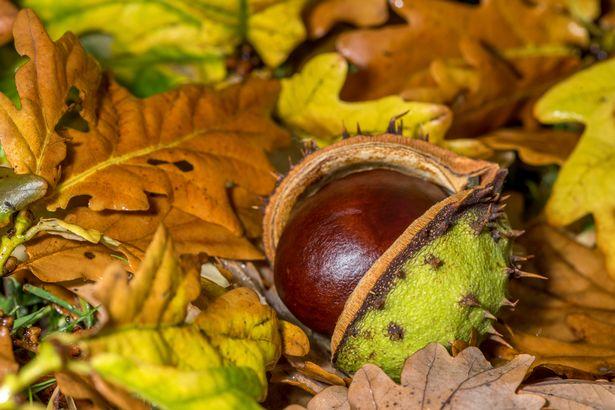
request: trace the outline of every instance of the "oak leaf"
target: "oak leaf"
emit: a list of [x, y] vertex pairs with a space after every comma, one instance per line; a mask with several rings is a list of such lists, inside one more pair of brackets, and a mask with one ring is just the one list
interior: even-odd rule
[[[118, 264], [111, 265], [97, 284], [95, 290], [96, 297], [105, 308], [107, 319], [106, 325], [119, 327], [129, 325], [136, 326], [150, 324], [175, 324], [182, 323], [186, 315], [186, 306], [199, 295], [199, 275], [197, 269], [192, 269], [182, 272], [170, 235], [164, 233], [163, 227], [159, 229], [148, 249], [150, 258], [146, 257], [134, 274], [134, 278], [130, 280], [127, 272]], [[164, 303], [159, 302], [164, 299]]]
[[365, 133], [377, 133], [385, 131], [394, 117], [401, 117], [401, 134], [414, 137], [426, 137], [435, 142], [441, 141], [451, 121], [450, 112], [446, 107], [433, 104], [407, 102], [396, 96], [389, 96], [373, 101], [349, 103], [340, 100], [338, 94], [341, 89], [348, 70], [348, 63], [337, 53], [327, 53], [315, 57], [304, 66], [302, 71], [288, 79], [282, 80], [282, 88], [277, 107], [280, 117], [303, 137], [315, 139], [320, 145], [327, 145], [339, 138], [345, 130], [359, 128]]
[[529, 229], [523, 240], [523, 245], [535, 255], [533, 266], [527, 268], [547, 277], [546, 281], [528, 280], [511, 282], [511, 299], [520, 299], [514, 310], [505, 314], [504, 321], [508, 328], [507, 340], [515, 348], [514, 352], [502, 347], [503, 356], [509, 358], [520, 352], [537, 356], [533, 366], [545, 367], [563, 376], [585, 378], [595, 376], [603, 377], [613, 372], [615, 366], [615, 281], [607, 275], [603, 258], [597, 250], [588, 248], [577, 242], [567, 234], [546, 225], [537, 225]]
[[310, 343], [308, 338], [301, 328], [287, 321], [283, 320], [280, 323], [280, 331], [282, 339], [282, 353], [284, 356], [301, 357], [306, 356], [310, 350]]
[[547, 399], [547, 404], [549, 408], [558, 409], [608, 409], [615, 407], [615, 383], [587, 381], [583, 380], [549, 380], [525, 386], [519, 392], [539, 395]]
[[553, 188], [553, 192], [546, 206], [546, 215], [549, 222], [556, 226], [566, 226], [588, 214], [592, 214], [596, 224], [597, 244], [606, 257], [606, 267], [615, 279], [615, 179], [612, 170], [615, 165], [615, 119], [613, 112], [615, 105], [615, 60], [612, 59], [596, 65], [575, 75], [551, 89], [538, 103], [535, 108], [536, 116], [545, 123], [580, 122], [585, 125], [585, 130], [579, 143], [569, 159], [563, 167]]
[[71, 198], [82, 195], [90, 196], [89, 207], [94, 210], [146, 210], [150, 207], [147, 193], [163, 194], [173, 199], [173, 206], [208, 222], [218, 223], [236, 234], [242, 233], [241, 225], [230, 204], [226, 190], [228, 184], [235, 183], [259, 195], [266, 195], [273, 187], [275, 180], [264, 150], [271, 149], [284, 141], [287, 135], [275, 125], [266, 113], [273, 104], [278, 85], [274, 82], [254, 80], [245, 85], [230, 87], [218, 92], [198, 86], [187, 86], [142, 100], [135, 98], [119, 85], [112, 83], [100, 91], [105, 94], [98, 108], [99, 113], [89, 132], [71, 131], [73, 153], [63, 171], [63, 176], [48, 207], [52, 210], [65, 207]]
[[16, 6], [9, 0], [0, 0], [0, 44], [5, 44], [9, 42], [12, 38], [12, 30], [15, 19], [18, 11]]
[[513, 116], [521, 104], [533, 97], [539, 95], [551, 84], [577, 68], [580, 62], [571, 45], [587, 47], [589, 37], [587, 31], [562, 5], [541, 1], [529, 3], [522, 0], [488, 0], [476, 5], [440, 0], [391, 2], [393, 10], [407, 22], [374, 29], [361, 29], [342, 34], [337, 41], [337, 50], [359, 69], [349, 77], [342, 96], [352, 101], [371, 99], [393, 94], [400, 95], [406, 99], [449, 104], [455, 114], [451, 136], [473, 136], [497, 128]]
[[[0, 93], [0, 142], [12, 167], [17, 174], [29, 173], [43, 177], [53, 187], [60, 179], [60, 163], [67, 157], [66, 137], [58, 128], [61, 118], [71, 111], [78, 111], [85, 120], [94, 119], [95, 95], [101, 76], [100, 69], [96, 61], [84, 51], [76, 37], [69, 32], [56, 42], [51, 40], [36, 15], [30, 10], [24, 10], [18, 14], [13, 28], [16, 50], [20, 55], [30, 57], [28, 61], [17, 70], [15, 79], [20, 101], [20, 109], [6, 96]], [[68, 101], [72, 88], [78, 89], [79, 104], [75, 104]]]
[[342, 388], [338, 386], [329, 387], [313, 398], [307, 409], [334, 408], [346, 409], [353, 408], [369, 409], [388, 408], [469, 408], [478, 409], [511, 408], [540, 409], [546, 400], [533, 394], [517, 394], [516, 391], [533, 359], [530, 355], [521, 355], [503, 366], [495, 368], [486, 360], [478, 348], [470, 347], [464, 350], [457, 357], [451, 357], [443, 346], [433, 343], [418, 351], [407, 360], [401, 375], [401, 384], [397, 384], [392, 380], [377, 366], [369, 364], [363, 366], [355, 375], [347, 391], [347, 403], [343, 400]]
[[[26, 0], [23, 5], [38, 11], [53, 37], [70, 30], [78, 34], [101, 33], [111, 36], [111, 49], [103, 59], [124, 81], [133, 84], [134, 88], [142, 94], [165, 90], [177, 84], [189, 82], [201, 82], [210, 83], [222, 80], [226, 76], [225, 60], [241, 43], [250, 42], [268, 66], [274, 67], [282, 63], [288, 55], [305, 37], [305, 29], [300, 15], [306, 0], [240, 1], [219, 1], [214, 4], [203, 0], [192, 1], [188, 0], [155, 2], [131, 1], [117, 2], [109, 0], [70, 0], [59, 3], [52, 0]], [[106, 50], [102, 43], [97, 49], [100, 55]], [[136, 15], [140, 24], [134, 24]], [[110, 46], [107, 40], [106, 49]]]
[[13, 350], [13, 342], [11, 336], [11, 329], [7, 325], [3, 324], [0, 327], [0, 382], [4, 379], [6, 375], [17, 372], [19, 365], [15, 358]]

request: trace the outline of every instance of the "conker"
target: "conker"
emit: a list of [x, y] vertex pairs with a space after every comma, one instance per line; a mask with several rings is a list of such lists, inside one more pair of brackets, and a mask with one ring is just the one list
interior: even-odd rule
[[334, 179], [303, 200], [296, 204], [279, 240], [275, 256], [274, 271], [276, 288], [282, 300], [293, 314], [303, 323], [319, 333], [331, 334], [349, 296], [363, 275], [413, 221], [425, 213], [430, 207], [449, 195], [439, 186], [422, 178], [387, 169], [373, 169], [364, 171], [359, 171]]
[[514, 238], [519, 234], [511, 228], [503, 211], [501, 191], [506, 172], [494, 163], [462, 157], [428, 142], [391, 134], [347, 138], [309, 154], [284, 177], [269, 200], [263, 220], [263, 244], [268, 260], [273, 263], [277, 289], [292, 312], [311, 329], [331, 334], [331, 364], [350, 376], [367, 363], [375, 364], [398, 382], [407, 357], [433, 341], [449, 346], [452, 340], [468, 342], [488, 337], [502, 340], [492, 325], [500, 308], [513, 304], [506, 299], [507, 284], [511, 278], [523, 275], [512, 253]]

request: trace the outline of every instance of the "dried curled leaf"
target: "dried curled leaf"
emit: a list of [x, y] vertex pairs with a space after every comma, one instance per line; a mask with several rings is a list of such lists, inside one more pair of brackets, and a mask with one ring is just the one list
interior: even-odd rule
[[396, 96], [389, 96], [373, 101], [350, 103], [341, 101], [338, 95], [347, 74], [348, 65], [344, 58], [334, 52], [316, 56], [306, 64], [301, 72], [288, 79], [282, 80], [282, 89], [277, 107], [278, 113], [285, 122], [304, 137], [314, 139], [321, 145], [327, 145], [340, 138], [344, 130], [359, 127], [363, 133], [380, 133], [385, 131], [393, 117], [403, 117], [401, 133], [410, 137], [429, 136], [430, 140], [437, 143], [442, 140], [451, 120], [448, 108], [439, 105], [411, 102], [407, 102]]
[[524, 163], [538, 166], [554, 164], [563, 165], [571, 154], [579, 139], [579, 135], [574, 132], [558, 130], [538, 130], [534, 131], [519, 129], [501, 129], [479, 138], [481, 142], [491, 149], [501, 151], [512, 150], [517, 151], [520, 158]]
[[587, 47], [589, 36], [587, 31], [569, 12], [567, 6], [547, 1], [499, 0], [481, 1], [478, 6], [443, 0], [414, 0], [391, 3], [393, 10], [406, 21], [405, 25], [391, 25], [376, 29], [362, 29], [342, 34], [337, 42], [337, 50], [360, 69], [349, 78], [342, 96], [351, 100], [364, 100], [395, 94], [410, 100], [443, 103], [450, 105], [455, 115], [451, 134], [457, 137], [473, 136], [497, 128], [513, 116], [522, 103], [542, 93], [549, 85], [577, 68], [580, 62], [571, 45]]
[[66, 222], [77, 223], [83, 228], [96, 230], [124, 244], [121, 248], [115, 249], [93, 245], [86, 242], [75, 242], [45, 233], [36, 238], [28, 244], [26, 251], [29, 257], [19, 268], [29, 270], [40, 279], [47, 282], [59, 282], [77, 279], [99, 280], [105, 268], [119, 257], [128, 259], [127, 269], [134, 271], [147, 246], [150, 242], [158, 225], [164, 224], [173, 240], [179, 254], [196, 254], [203, 253], [216, 256], [244, 260], [262, 259], [262, 254], [246, 238], [234, 235], [220, 225], [209, 223], [173, 207], [168, 199], [161, 197], [152, 197], [150, 201], [151, 207], [149, 211], [128, 213], [120, 212], [96, 212], [84, 207], [77, 208], [70, 210], [65, 218]]
[[282, 338], [282, 343], [283, 349], [282, 353], [284, 356], [301, 357], [306, 356], [310, 350], [310, 343], [308, 338], [301, 328], [287, 321], [282, 320], [280, 323], [280, 330]]
[[596, 224], [597, 240], [598, 246], [605, 255], [607, 269], [615, 279], [615, 177], [612, 171], [615, 166], [615, 124], [613, 111], [615, 106], [615, 60], [608, 60], [575, 75], [551, 89], [539, 102], [535, 108], [536, 116], [545, 123], [580, 122], [585, 124], [586, 128], [576, 149], [561, 170], [546, 208], [546, 213], [549, 223], [558, 226], [566, 226], [588, 214], [593, 214]]
[[517, 394], [516, 391], [534, 358], [528, 355], [521, 355], [501, 367], [493, 368], [484, 357], [478, 348], [470, 347], [464, 350], [456, 357], [452, 358], [443, 346], [433, 343], [418, 351], [407, 360], [402, 373], [400, 385], [396, 384], [379, 367], [369, 364], [363, 366], [356, 374], [347, 391], [347, 404], [343, 399], [341, 387], [331, 387], [314, 397], [308, 405], [308, 409], [345, 408], [377, 409], [382, 408], [478, 408], [482, 409], [507, 408], [540, 409], [545, 402], [542, 398], [532, 394]]
[[[43, 177], [51, 186], [55, 185], [60, 177], [60, 164], [66, 156], [66, 140], [59, 126], [61, 120], [68, 112], [78, 112], [88, 121], [94, 118], [95, 103], [94, 99], [101, 75], [100, 69], [95, 60], [84, 51], [76, 37], [69, 32], [56, 42], [51, 40], [37, 16], [30, 10], [24, 10], [19, 13], [14, 25], [15, 48], [20, 55], [29, 57], [29, 61], [18, 69], [15, 80], [20, 99], [21, 108], [17, 108], [6, 95], [0, 93], [0, 142], [10, 163], [17, 174], [29, 173]], [[73, 86], [78, 92], [78, 104], [71, 102], [69, 98]]]
[[548, 281], [512, 281], [511, 298], [520, 298], [516, 308], [503, 318], [511, 331], [507, 339], [516, 350], [511, 352], [501, 347], [508, 359], [518, 352], [533, 354], [537, 358], [532, 366], [542, 366], [568, 377], [586, 377], [594, 375], [603, 377], [615, 369], [615, 281], [607, 274], [603, 258], [598, 251], [583, 246], [562, 232], [544, 225], [539, 225], [529, 229], [523, 240], [524, 245], [535, 254], [532, 270], [547, 277]]
[[[119, 2], [108, 0], [70, 0], [59, 2], [51, 0], [26, 0], [24, 5], [38, 11], [53, 37], [70, 30], [78, 34], [98, 32], [112, 36], [111, 52], [106, 59], [123, 80], [133, 84], [138, 91], [151, 93], [152, 88], [159, 92], [179, 83], [194, 82], [215, 82], [224, 79], [226, 73], [225, 60], [241, 44], [247, 41], [251, 43], [268, 66], [275, 67], [284, 61], [288, 55], [305, 37], [305, 29], [300, 15], [306, 0], [241, 1], [223, 1], [185, 0], [169, 2], [145, 2], [136, 0]], [[134, 23], [137, 15], [139, 24]]]

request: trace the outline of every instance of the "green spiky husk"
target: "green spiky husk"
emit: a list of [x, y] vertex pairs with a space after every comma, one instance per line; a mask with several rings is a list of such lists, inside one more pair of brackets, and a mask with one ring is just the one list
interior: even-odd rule
[[[394, 278], [380, 297], [372, 298], [372, 302], [346, 331], [342, 342], [336, 351], [333, 359], [335, 367], [351, 375], [366, 363], [376, 364], [392, 377], [398, 380], [406, 358], [429, 343], [436, 341], [448, 347], [455, 340], [470, 341], [473, 331], [482, 337], [493, 331], [492, 322], [493, 316], [505, 302], [511, 251], [511, 242], [504, 234], [511, 231], [505, 218], [501, 217], [488, 228], [477, 231], [476, 226], [482, 224], [488, 211], [487, 206], [481, 203], [464, 211], [443, 235], [437, 237], [422, 247], [401, 264]], [[378, 289], [374, 288], [371, 293], [378, 293]]]

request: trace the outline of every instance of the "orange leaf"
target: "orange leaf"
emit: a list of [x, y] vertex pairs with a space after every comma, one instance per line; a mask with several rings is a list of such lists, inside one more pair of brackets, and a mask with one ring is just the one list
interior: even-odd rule
[[[57, 129], [62, 117], [70, 111], [78, 111], [85, 120], [93, 120], [96, 93], [100, 80], [100, 68], [94, 59], [85, 52], [76, 36], [71, 33], [66, 34], [55, 43], [51, 40], [37, 16], [30, 10], [22, 10], [18, 15], [14, 25], [15, 48], [20, 55], [29, 57], [29, 61], [18, 69], [15, 80], [22, 108], [17, 108], [6, 95], [0, 93], [0, 141], [9, 162], [17, 173], [31, 173], [44, 177], [52, 187], [56, 184], [60, 176], [60, 163], [64, 160], [67, 151], [65, 135]], [[72, 103], [67, 100], [74, 86], [79, 92], [79, 103]]]

